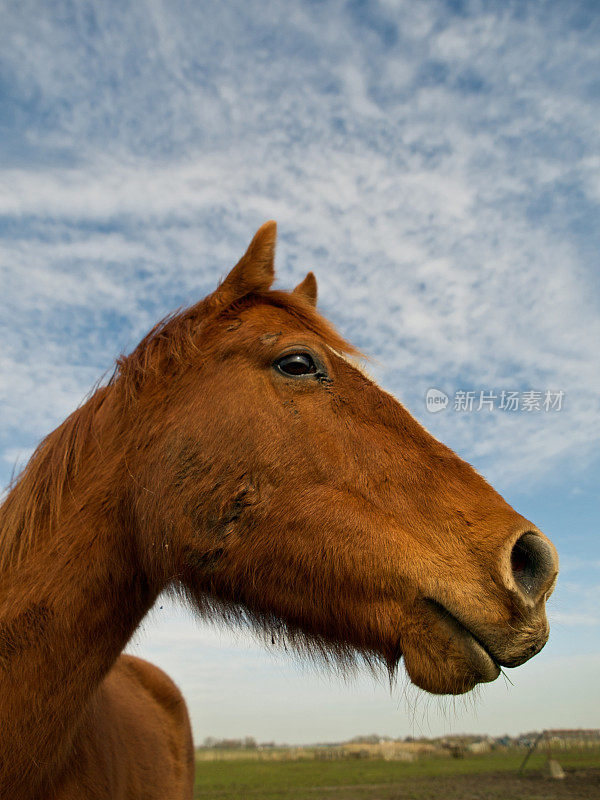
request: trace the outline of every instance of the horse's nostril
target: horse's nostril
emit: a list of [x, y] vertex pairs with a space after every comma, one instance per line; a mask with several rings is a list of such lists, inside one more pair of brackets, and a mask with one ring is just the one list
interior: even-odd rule
[[531, 599], [536, 599], [547, 590], [556, 573], [556, 562], [553, 550], [549, 544], [539, 535], [533, 532], [526, 532], [517, 540], [511, 552], [511, 567], [514, 580], [521, 592]]

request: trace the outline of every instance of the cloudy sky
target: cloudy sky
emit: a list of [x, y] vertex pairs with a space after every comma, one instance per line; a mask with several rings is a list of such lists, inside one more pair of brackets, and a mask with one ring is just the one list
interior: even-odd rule
[[[541, 656], [478, 693], [476, 698], [452, 703], [432, 699], [400, 684], [393, 693], [365, 674], [348, 683], [335, 675], [321, 675], [281, 652], [268, 652], [247, 636], [199, 626], [187, 613], [162, 600], [130, 648], [164, 666], [179, 681], [191, 708], [196, 737], [249, 735], [292, 742], [341, 739], [366, 731], [398, 735], [465, 731], [514, 732], [544, 727], [599, 726], [600, 609], [600, 546], [598, 537], [600, 280], [600, 10], [596, 3], [399, 0], [328, 2], [180, 2], [36, 2], [0, 0], [0, 480], [5, 486], [39, 440], [77, 406], [95, 381], [166, 312], [205, 296], [236, 261], [256, 228], [269, 217], [279, 221], [278, 285], [291, 288], [311, 268], [319, 279], [321, 310], [371, 358], [370, 371], [436, 435], [472, 463], [522, 512], [555, 540], [562, 559], [562, 576], [550, 606], [552, 638]], [[540, 400], [530, 411], [499, 408], [503, 391]], [[424, 402], [429, 388], [438, 388], [449, 397], [447, 408], [432, 415]], [[454, 409], [461, 392], [473, 392], [473, 410]], [[481, 391], [496, 398], [479, 410]], [[555, 407], [543, 409], [549, 391]]]

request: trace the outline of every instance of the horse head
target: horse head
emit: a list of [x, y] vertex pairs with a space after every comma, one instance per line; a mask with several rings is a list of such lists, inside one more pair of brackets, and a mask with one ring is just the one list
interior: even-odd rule
[[458, 694], [497, 677], [501, 666], [518, 666], [540, 651], [549, 636], [545, 605], [557, 578], [557, 554], [550, 541], [529, 521], [520, 515], [469, 465], [425, 430], [399, 402], [370, 379], [352, 359], [357, 353], [316, 310], [317, 284], [311, 272], [293, 292], [273, 291], [276, 225], [267, 222], [256, 234], [245, 255], [215, 291], [197, 305], [159, 324], [121, 364], [115, 385], [126, 408], [122, 436], [127, 459], [130, 506], [146, 569], [161, 582], [182, 586], [201, 611], [246, 620], [311, 652], [344, 660], [359, 655], [384, 662], [392, 672], [402, 657], [412, 682], [430, 692]]

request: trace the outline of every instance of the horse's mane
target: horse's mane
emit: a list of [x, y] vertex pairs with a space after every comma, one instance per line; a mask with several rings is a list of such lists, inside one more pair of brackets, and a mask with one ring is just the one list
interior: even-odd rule
[[62, 424], [43, 439], [20, 474], [12, 480], [7, 489], [7, 496], [0, 508], [0, 574], [19, 564], [30, 550], [35, 539], [36, 532], [43, 527], [52, 531], [58, 523], [64, 492], [68, 486], [69, 480], [79, 469], [84, 448], [92, 430], [97, 411], [103, 402], [110, 387], [104, 386], [96, 389], [86, 402], [72, 413]]
[[115, 393], [123, 413], [134, 402], [141, 386], [147, 380], [167, 378], [183, 368], [197, 355], [201, 338], [210, 340], [211, 326], [219, 317], [233, 318], [247, 308], [263, 304], [283, 309], [336, 351], [356, 356], [359, 352], [342, 338], [329, 323], [304, 300], [290, 293], [270, 291], [263, 294], [250, 294], [224, 309], [215, 309], [213, 294], [192, 307], [177, 311], [157, 323], [129, 355], [118, 358], [115, 370], [106, 384], [95, 388], [87, 400], [41, 442], [22, 471], [7, 487], [7, 496], [0, 508], [0, 574], [18, 565], [30, 551], [40, 530], [44, 528], [46, 537], [56, 531], [64, 496], [70, 481], [80, 469], [84, 449], [94, 428], [97, 412], [110, 394]]

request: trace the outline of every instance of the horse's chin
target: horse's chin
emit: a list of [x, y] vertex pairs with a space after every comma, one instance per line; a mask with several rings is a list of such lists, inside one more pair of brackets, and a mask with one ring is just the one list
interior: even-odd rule
[[479, 639], [446, 610], [436, 604], [432, 604], [430, 611], [431, 623], [418, 634], [415, 630], [402, 637], [402, 646], [404, 665], [412, 682], [421, 689], [434, 694], [463, 694], [473, 689], [478, 684], [494, 681], [500, 674], [500, 666]]
[[458, 695], [470, 691], [478, 684], [495, 680], [501, 672], [499, 666], [481, 642], [452, 615], [436, 603], [420, 600], [420, 613], [411, 618], [419, 620], [417, 624], [407, 625], [400, 635], [382, 636], [381, 628], [367, 641], [334, 641], [291, 624], [273, 614], [267, 614], [188, 588], [186, 594], [201, 617], [252, 630], [267, 645], [279, 647], [318, 664], [346, 674], [352, 674], [356, 668], [365, 663], [377, 674], [380, 667], [386, 668], [391, 680], [395, 676], [401, 660], [413, 684], [429, 693]]

